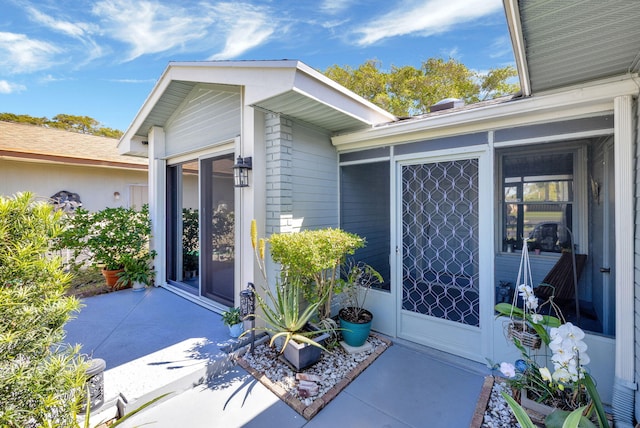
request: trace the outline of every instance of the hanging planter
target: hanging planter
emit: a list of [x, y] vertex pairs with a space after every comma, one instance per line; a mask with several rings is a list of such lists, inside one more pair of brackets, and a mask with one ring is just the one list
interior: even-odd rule
[[525, 323], [526, 322], [510, 321], [507, 327], [507, 337], [511, 340], [516, 339], [524, 346], [528, 347], [532, 349], [538, 349], [541, 347], [542, 341], [540, 337], [533, 328], [532, 328]]
[[[538, 305], [538, 301], [533, 292], [533, 286], [529, 256], [527, 239], [525, 239], [523, 244], [519, 269], [516, 282], [518, 293], [514, 293], [513, 302], [509, 309], [509, 322], [506, 328], [507, 337], [511, 340], [516, 340], [523, 346], [533, 349], [540, 349], [542, 342], [538, 329], [532, 326], [541, 321], [543, 317], [537, 314]], [[522, 303], [520, 308], [518, 305], [518, 297], [522, 298]]]

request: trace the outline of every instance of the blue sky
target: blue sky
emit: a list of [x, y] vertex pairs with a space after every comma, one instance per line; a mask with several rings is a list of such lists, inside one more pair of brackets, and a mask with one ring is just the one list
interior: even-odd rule
[[321, 71], [334, 64], [356, 67], [368, 59], [379, 59], [384, 67], [410, 65], [417, 66], [430, 57], [455, 58], [470, 68], [480, 72], [514, 63], [501, 0], [248, 0], [244, 1], [190, 0], [40, 0], [4, 0], [0, 20], [0, 112], [52, 117], [60, 113], [91, 116], [106, 126], [125, 131], [169, 61], [276, 59], [297, 59]]

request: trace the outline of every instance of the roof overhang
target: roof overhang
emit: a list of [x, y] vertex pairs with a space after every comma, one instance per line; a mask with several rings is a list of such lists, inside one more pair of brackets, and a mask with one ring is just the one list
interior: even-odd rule
[[197, 84], [243, 87], [243, 104], [262, 110], [276, 113], [320, 127], [334, 133], [350, 131], [396, 120], [396, 117], [329, 79], [317, 71], [298, 61], [283, 60], [279, 61], [223, 61], [201, 62], [175, 62], [169, 64], [120, 141], [119, 152], [146, 156], [146, 147], [144, 143], [152, 126], [163, 127]]
[[578, 85], [566, 88], [563, 92], [558, 91], [527, 98], [516, 98], [505, 102], [461, 110], [439, 115], [431, 115], [388, 124], [343, 135], [333, 136], [332, 142], [340, 152], [385, 146], [396, 144], [505, 128], [528, 123], [540, 123], [557, 121], [567, 118], [595, 116], [604, 112], [613, 111], [614, 98], [623, 95], [637, 94], [640, 80], [636, 75], [631, 77], [606, 79], [586, 85]]
[[601, 1], [587, 0], [558, 2], [554, 1], [538, 1], [504, 0], [504, 9], [513, 47], [523, 95], [556, 90], [567, 87], [616, 76], [632, 75], [640, 72], [640, 2], [635, 0]]

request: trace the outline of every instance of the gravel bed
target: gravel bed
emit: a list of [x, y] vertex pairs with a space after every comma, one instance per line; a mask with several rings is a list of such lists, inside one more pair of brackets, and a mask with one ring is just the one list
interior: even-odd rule
[[311, 405], [314, 401], [321, 397], [336, 384], [343, 379], [360, 363], [366, 359], [379, 347], [387, 347], [386, 343], [371, 335], [367, 341], [372, 345], [371, 350], [352, 355], [347, 353], [341, 346], [337, 346], [331, 354], [323, 352], [320, 361], [302, 372], [319, 376], [321, 380], [318, 384], [319, 390], [317, 395], [305, 398], [299, 396], [297, 390], [296, 372], [287, 364], [279, 358], [275, 349], [270, 347], [266, 343], [256, 346], [253, 355], [246, 353], [241, 358], [254, 369], [262, 373], [274, 383], [292, 394], [307, 406]]
[[513, 415], [507, 403], [501, 395], [502, 390], [503, 391], [512, 396], [511, 388], [503, 380], [495, 379], [487, 407], [481, 427], [484, 428], [502, 428], [521, 427]]

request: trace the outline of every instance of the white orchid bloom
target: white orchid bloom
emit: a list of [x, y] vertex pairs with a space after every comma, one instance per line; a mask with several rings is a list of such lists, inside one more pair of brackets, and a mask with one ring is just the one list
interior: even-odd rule
[[507, 378], [511, 378], [515, 377], [516, 373], [514, 365], [506, 362], [502, 362], [500, 365], [500, 370]]
[[519, 294], [523, 299], [527, 299], [531, 296], [533, 295], [533, 291], [532, 287], [525, 284], [522, 284], [518, 286]]
[[539, 314], [533, 314], [532, 313], [531, 318], [532, 323], [536, 324], [540, 324], [543, 320], [543, 316]]

